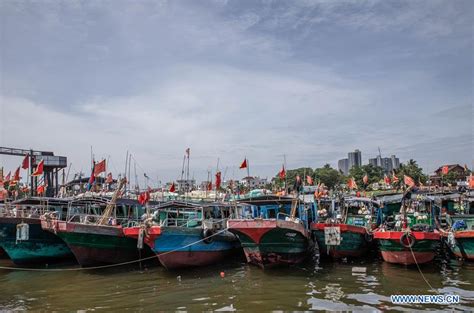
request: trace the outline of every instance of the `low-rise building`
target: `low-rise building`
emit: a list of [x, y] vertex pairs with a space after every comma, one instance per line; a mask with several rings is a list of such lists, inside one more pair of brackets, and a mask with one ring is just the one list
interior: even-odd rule
[[257, 176], [253, 177], [254, 176], [247, 176], [249, 177], [245, 177], [240, 181], [242, 185], [251, 189], [256, 189], [265, 187], [268, 183], [267, 178], [261, 178]]

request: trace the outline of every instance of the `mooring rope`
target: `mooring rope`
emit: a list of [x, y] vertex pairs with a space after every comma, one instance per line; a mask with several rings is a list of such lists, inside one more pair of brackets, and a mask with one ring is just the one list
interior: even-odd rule
[[[416, 265], [419, 272], [421, 276], [426, 283], [432, 291], [439, 294], [439, 292], [435, 289], [432, 286], [426, 278], [422, 272], [420, 267], [417, 261], [411, 245], [409, 245], [409, 246], [411, 253]], [[409, 233], [408, 231], [407, 233]]]
[[[0, 269], [9, 270], [25, 271], [46, 272], [52, 272], [75, 271], [80, 271], [101, 269], [117, 267], [137, 263], [156, 258], [159, 256], [168, 254], [179, 251], [183, 249], [187, 248], [204, 241], [211, 237], [213, 237], [226, 231], [230, 228], [227, 227], [211, 235], [186, 245], [182, 247], [151, 256], [146, 258], [130, 261], [120, 263], [104, 265], [100, 266], [88, 267], [53, 269], [29, 268], [16, 267], [0, 266]], [[236, 222], [234, 225], [241, 223], [243, 221]]]

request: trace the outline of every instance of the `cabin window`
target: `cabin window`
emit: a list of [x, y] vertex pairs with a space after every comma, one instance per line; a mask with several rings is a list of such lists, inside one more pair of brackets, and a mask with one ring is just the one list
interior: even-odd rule
[[267, 209], [267, 218], [276, 218], [276, 211], [273, 209]]

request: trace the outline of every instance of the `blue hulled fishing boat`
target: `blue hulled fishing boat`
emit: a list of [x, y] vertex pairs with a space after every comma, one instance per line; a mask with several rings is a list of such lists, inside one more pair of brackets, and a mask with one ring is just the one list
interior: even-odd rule
[[235, 235], [225, 230], [226, 221], [231, 215], [233, 208], [227, 205], [210, 203], [188, 203], [173, 201], [154, 208], [154, 214], [141, 226], [125, 228], [123, 233], [128, 237], [138, 238], [139, 246], [142, 241], [155, 252], [161, 264], [168, 269], [209, 265], [217, 263], [238, 250], [240, 245]]

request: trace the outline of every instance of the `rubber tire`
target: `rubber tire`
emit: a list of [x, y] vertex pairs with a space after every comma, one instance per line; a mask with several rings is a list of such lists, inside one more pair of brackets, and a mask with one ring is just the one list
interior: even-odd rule
[[[400, 238], [400, 244], [406, 248], [411, 248], [415, 245], [416, 241], [416, 239], [414, 235], [410, 233], [404, 233]], [[410, 243], [408, 244], [406, 244], [404, 239], [405, 239], [406, 236], [406, 242]]]
[[204, 229], [202, 232], [202, 237], [204, 238], [203, 242], [207, 244], [209, 244], [213, 242], [213, 238], [214, 239], [212, 235], [214, 235], [214, 231], [210, 229]]

